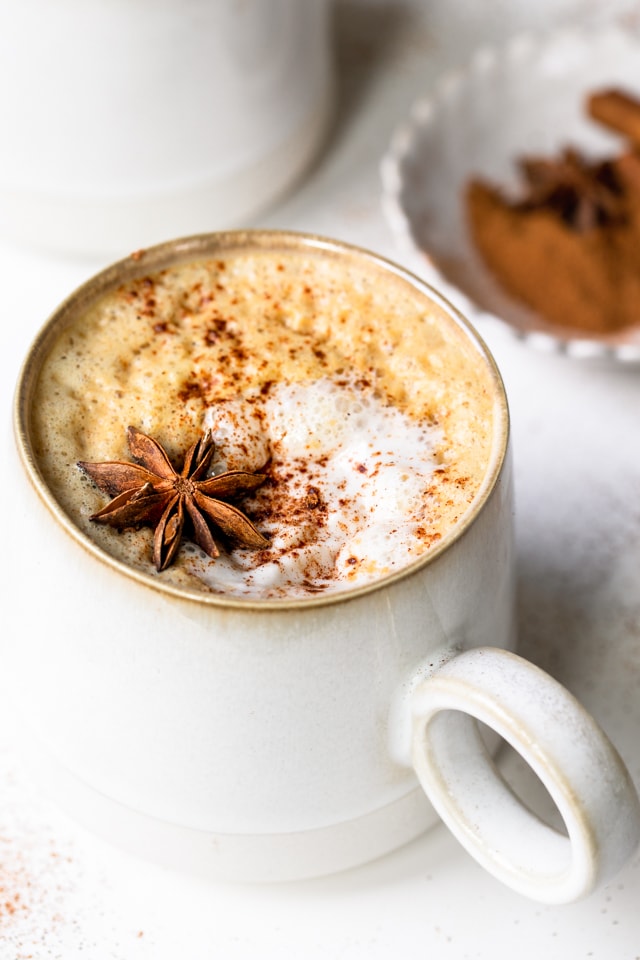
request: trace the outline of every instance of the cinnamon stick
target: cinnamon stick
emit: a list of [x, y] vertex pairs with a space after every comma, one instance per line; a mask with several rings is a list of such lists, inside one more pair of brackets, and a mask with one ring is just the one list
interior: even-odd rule
[[633, 142], [634, 146], [640, 146], [640, 101], [623, 91], [616, 89], [611, 89], [592, 94], [588, 99], [587, 104], [588, 113], [594, 119], [613, 130], [620, 133]]

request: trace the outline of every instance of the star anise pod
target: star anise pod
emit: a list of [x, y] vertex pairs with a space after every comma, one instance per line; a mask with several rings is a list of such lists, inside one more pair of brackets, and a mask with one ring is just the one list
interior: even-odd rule
[[212, 558], [219, 556], [219, 548], [213, 537], [210, 526], [216, 527], [239, 546], [263, 548], [269, 543], [238, 508], [224, 501], [252, 491], [267, 479], [264, 475], [238, 471], [231, 471], [209, 477], [205, 476], [216, 448], [209, 431], [186, 451], [181, 472], [175, 470], [162, 446], [155, 440], [130, 425], [127, 432], [128, 445], [135, 463], [116, 461], [98, 463], [78, 462], [79, 466], [103, 492], [115, 497], [106, 507], [91, 516], [91, 520], [106, 523], [118, 529], [147, 525], [154, 527], [153, 560], [158, 571], [164, 570], [175, 559], [186, 524], [190, 527], [190, 537]]
[[525, 210], [545, 208], [553, 210], [571, 227], [579, 233], [595, 227], [616, 223], [624, 219], [624, 211], [620, 189], [612, 174], [611, 165], [604, 162], [590, 163], [574, 150], [568, 149], [557, 159], [535, 158], [524, 158], [519, 162], [529, 188], [529, 194], [516, 206]]

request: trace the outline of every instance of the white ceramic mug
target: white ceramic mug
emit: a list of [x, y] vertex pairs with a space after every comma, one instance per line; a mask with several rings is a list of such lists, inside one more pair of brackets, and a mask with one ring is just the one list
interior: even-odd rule
[[[229, 240], [223, 235], [197, 237], [153, 249], [108, 269], [71, 296], [51, 318], [30, 350], [16, 393], [16, 433], [19, 452], [41, 503], [23, 483], [29, 511], [40, 531], [38, 606], [46, 605], [48, 629], [31, 628], [38, 610], [23, 610], [23, 631], [7, 644], [13, 687], [65, 804], [87, 823], [131, 849], [175, 865], [221, 877], [256, 880], [292, 879], [345, 869], [386, 853], [417, 836], [441, 817], [483, 866], [516, 890], [541, 901], [564, 902], [578, 898], [615, 873], [633, 851], [640, 835], [640, 808], [633, 784], [613, 745], [572, 696], [553, 679], [514, 653], [514, 571], [508, 407], [499, 373], [479, 336], [439, 295], [416, 277], [372, 254], [332, 241], [298, 235], [261, 233], [259, 239], [357, 259], [378, 270], [381, 284], [390, 273], [444, 308], [486, 366], [495, 392], [495, 433], [487, 477], [468, 514], [432, 551], [407, 569], [366, 587], [307, 599], [257, 601], [185, 593], [111, 559], [69, 522], [41, 478], [30, 434], [30, 411], [39, 365], [59, 327], [116, 284], [166, 265], [174, 257], [215, 255]], [[539, 821], [502, 781], [474, 717], [512, 744], [544, 783], [564, 818], [566, 836]]]
[[182, 234], [238, 226], [283, 193], [312, 161], [326, 133], [333, 103], [333, 69], [330, 40], [330, 12], [327, 0], [300, 3], [296, 0], [127, 0], [96, 0], [83, 6], [72, 0], [27, 0], [0, 5], [0, 124], [4, 136], [0, 160], [0, 230], [32, 245], [75, 255], [119, 257], [129, 250]]

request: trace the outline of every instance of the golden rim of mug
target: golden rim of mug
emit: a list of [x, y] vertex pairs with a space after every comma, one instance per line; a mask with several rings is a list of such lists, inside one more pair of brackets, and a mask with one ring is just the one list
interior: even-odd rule
[[[184, 600], [225, 607], [270, 609], [299, 608], [342, 603], [381, 589], [418, 572], [432, 563], [465, 533], [478, 516], [491, 494], [505, 463], [509, 438], [509, 410], [503, 381], [492, 355], [475, 328], [444, 296], [416, 275], [390, 260], [359, 246], [313, 234], [287, 230], [248, 229], [223, 231], [184, 237], [138, 251], [100, 271], [71, 293], [52, 313], [34, 339], [19, 373], [14, 399], [14, 432], [19, 455], [30, 481], [44, 504], [67, 533], [97, 559], [121, 574], [156, 591]], [[30, 410], [42, 363], [61, 329], [109, 292], [126, 282], [173, 265], [231, 250], [250, 248], [325, 251], [365, 262], [404, 280], [443, 309], [462, 330], [484, 360], [495, 386], [494, 433], [489, 465], [480, 488], [466, 514], [444, 539], [416, 561], [375, 581], [351, 588], [307, 597], [260, 599], [212, 593], [172, 585], [112, 557], [77, 527], [53, 496], [38, 466], [30, 436]]]

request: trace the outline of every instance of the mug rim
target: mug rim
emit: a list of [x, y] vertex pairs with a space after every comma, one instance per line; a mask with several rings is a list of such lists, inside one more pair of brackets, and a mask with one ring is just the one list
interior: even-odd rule
[[[462, 537], [480, 514], [495, 488], [506, 459], [510, 434], [509, 408], [503, 380], [491, 351], [471, 322], [440, 292], [408, 269], [383, 256], [358, 245], [312, 233], [280, 229], [239, 229], [197, 234], [168, 241], [134, 252], [99, 271], [73, 290], [50, 314], [32, 341], [19, 372], [14, 396], [13, 427], [18, 454], [32, 486], [44, 505], [67, 534], [100, 562], [137, 583], [167, 596], [207, 606], [265, 611], [321, 607], [350, 601], [385, 588], [430, 566]], [[479, 489], [465, 514], [435, 546], [411, 563], [376, 580], [357, 586], [306, 597], [262, 599], [205, 592], [169, 584], [114, 557], [103, 549], [77, 526], [55, 498], [40, 469], [33, 448], [29, 427], [31, 404], [42, 363], [62, 328], [112, 290], [123, 283], [175, 264], [192, 261], [219, 251], [250, 248], [326, 251], [366, 262], [405, 281], [445, 311], [480, 355], [490, 376], [494, 392], [494, 425], [489, 461]]]

